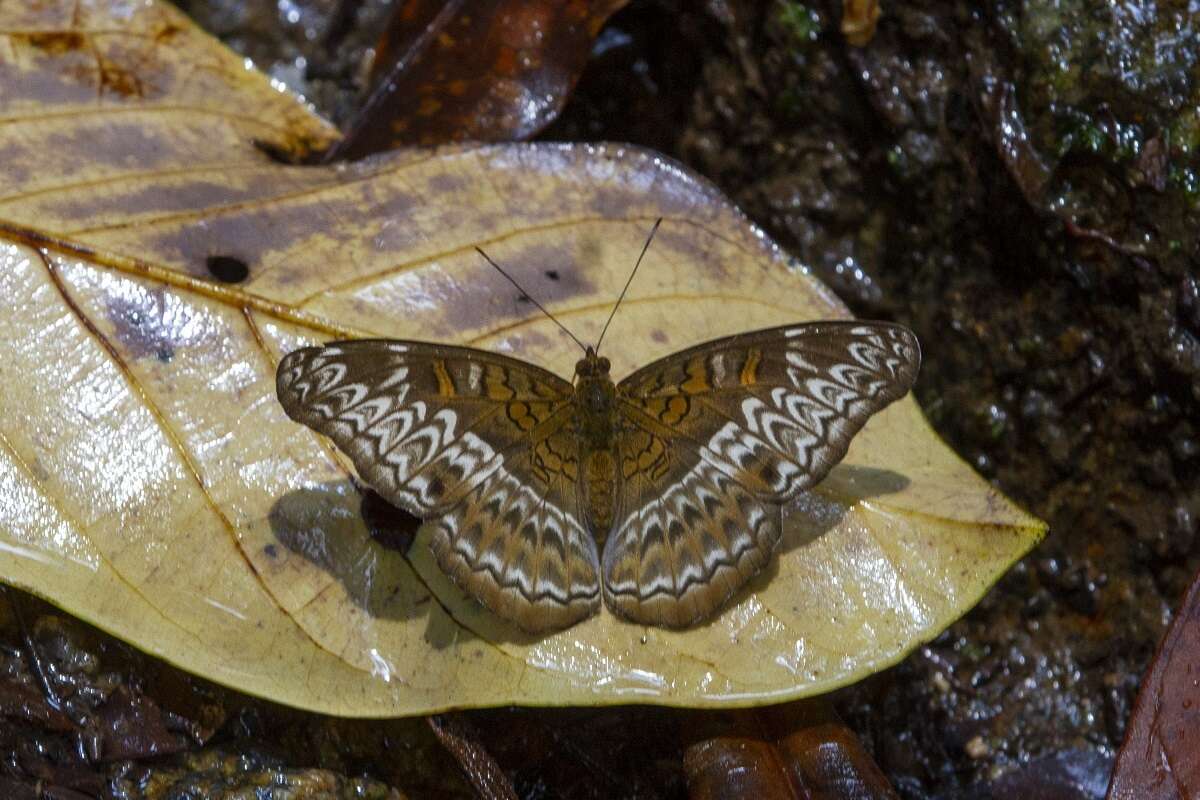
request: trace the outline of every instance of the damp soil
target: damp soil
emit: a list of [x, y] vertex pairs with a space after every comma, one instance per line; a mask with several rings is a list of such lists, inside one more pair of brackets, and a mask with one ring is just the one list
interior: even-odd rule
[[[1056, 797], [1102, 797], [1140, 679], [1200, 559], [1200, 162], [1200, 13], [1186, 3], [885, 1], [877, 32], [865, 48], [850, 47], [838, 31], [840, 3], [635, 0], [610, 21], [563, 116], [541, 139], [634, 141], [670, 154], [713, 180], [782, 245], [833, 287], [859, 316], [898, 320], [918, 331], [926, 359], [915, 394], [942, 438], [996, 486], [1050, 524], [1050, 535], [963, 619], [897, 667], [837, 694], [834, 701], [905, 799], [1028, 796], [1058, 786]], [[333, 782], [328, 796], [387, 796], [386, 785], [422, 795], [470, 796], [454, 767], [419, 721], [349, 723], [288, 711], [176, 675], [166, 696], [151, 691], [166, 668], [35, 603], [27, 615], [63, 691], [90, 712], [149, 693], [162, 706], [197, 695], [219, 710], [207, 738], [195, 734], [195, 711], [180, 711], [173, 735], [192, 742], [157, 760], [119, 759], [102, 768], [68, 757], [87, 743], [44, 722], [49, 712], [21, 693], [35, 748], [9, 738], [6, 763], [42, 764], [54, 752], [87, 797], [98, 780], [178, 780], [268, 781], [283, 774]], [[644, 709], [478, 711], [464, 715], [524, 797], [683, 797], [681, 734], [688, 712]], [[184, 2], [200, 22], [341, 123], [352, 114], [385, 2]], [[1, 628], [4, 677], [12, 686], [40, 687], [11, 614]]]

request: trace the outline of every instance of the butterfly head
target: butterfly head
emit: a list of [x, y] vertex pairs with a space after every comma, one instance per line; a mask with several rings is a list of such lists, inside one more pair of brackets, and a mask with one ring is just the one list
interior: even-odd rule
[[607, 376], [610, 369], [610, 361], [605, 357], [597, 356], [594, 346], [587, 346], [584, 358], [578, 361], [575, 367], [575, 373], [577, 377], [583, 379]]
[[584, 358], [576, 363], [575, 390], [577, 400], [583, 413], [584, 434], [597, 443], [602, 444], [606, 441], [611, 431], [611, 412], [615, 396], [615, 387], [609, 375], [610, 363], [608, 359], [597, 355], [593, 347], [586, 347]]

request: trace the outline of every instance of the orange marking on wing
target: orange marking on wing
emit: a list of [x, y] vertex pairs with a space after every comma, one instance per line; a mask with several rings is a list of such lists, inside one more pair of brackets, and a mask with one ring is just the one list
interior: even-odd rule
[[453, 382], [445, 367], [444, 362], [440, 359], [432, 362], [433, 369], [438, 383], [438, 392], [441, 397], [456, 397], [456, 392]]
[[668, 424], [674, 424], [682, 420], [688, 413], [690, 409], [690, 403], [684, 396], [676, 395], [669, 398], [665, 412], [661, 417], [664, 422]]
[[757, 369], [761, 359], [761, 351], [756, 348], [751, 348], [739, 376], [740, 383], [745, 386], [750, 386], [755, 384], [757, 380]]
[[711, 388], [707, 379], [707, 373], [705, 364], [703, 359], [699, 357], [695, 357], [689, 361], [686, 368], [689, 378], [680, 385], [683, 391], [688, 394], [697, 394], [708, 391]]
[[490, 365], [485, 375], [485, 383], [488, 400], [507, 401], [516, 396], [516, 392], [508, 384], [505, 370]]
[[522, 402], [513, 402], [508, 405], [508, 414], [511, 421], [524, 431], [531, 431], [536, 425], [537, 421], [530, 412], [529, 406]]

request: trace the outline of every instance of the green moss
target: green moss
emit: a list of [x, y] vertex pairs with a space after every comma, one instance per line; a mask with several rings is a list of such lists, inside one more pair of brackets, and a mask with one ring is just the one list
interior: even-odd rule
[[1200, 201], [1200, 176], [1196, 169], [1171, 165], [1168, 169], [1167, 177], [1169, 184], [1182, 192], [1190, 205], [1194, 208]]
[[802, 3], [783, 0], [778, 5], [776, 18], [780, 26], [795, 43], [803, 45], [815, 42], [819, 37], [821, 30], [821, 20], [817, 12]]

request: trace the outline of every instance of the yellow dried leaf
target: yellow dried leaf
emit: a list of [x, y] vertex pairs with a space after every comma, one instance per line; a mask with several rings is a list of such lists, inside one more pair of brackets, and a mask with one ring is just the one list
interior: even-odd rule
[[992, 489], [937, 440], [910, 398], [872, 419], [828, 481], [790, 512], [784, 549], [773, 568], [713, 623], [684, 633], [636, 627], [603, 614], [544, 640], [525, 637], [472, 604], [437, 569], [421, 538], [406, 555], [373, 541], [360, 515], [361, 492], [330, 444], [287, 419], [274, 396], [274, 370], [281, 353], [332, 337], [370, 335], [458, 342], [511, 352], [568, 376], [577, 354], [570, 343], [475, 254], [481, 244], [583, 338], [595, 338], [656, 216], [666, 220], [607, 338], [615, 375], [702, 339], [786, 322], [847, 316], [831, 293], [777, 250], [709, 185], [653, 153], [614, 146], [524, 145], [413, 151], [332, 168], [276, 164], [263, 150], [297, 153], [331, 142], [334, 131], [163, 4], [103, 2], [0, 5], [0, 153], [6, 177], [0, 193], [0, 576], [168, 661], [222, 683], [291, 705], [346, 715], [395, 715], [480, 705], [650, 702], [686, 706], [746, 705], [814, 694], [848, 683], [897, 660], [960, 616], [1045, 530]]

